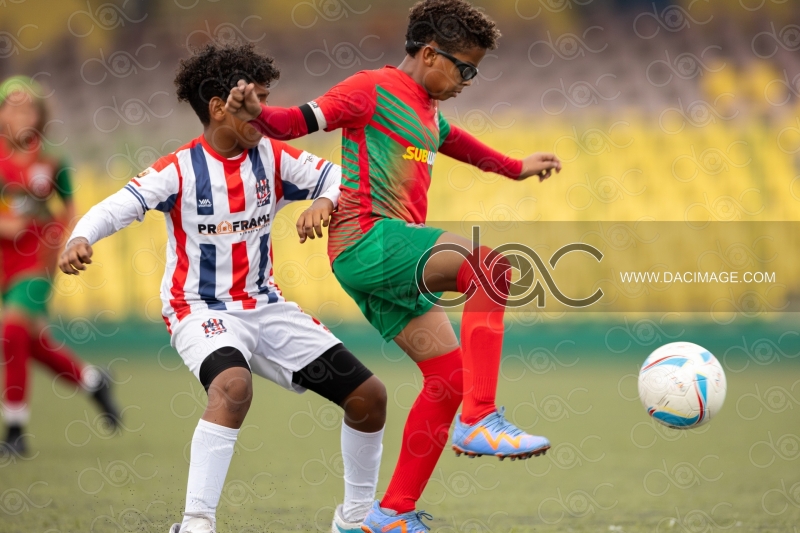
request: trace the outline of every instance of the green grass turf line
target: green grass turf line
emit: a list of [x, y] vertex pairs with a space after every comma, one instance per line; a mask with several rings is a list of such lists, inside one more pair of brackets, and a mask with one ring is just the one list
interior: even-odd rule
[[[548, 436], [554, 445], [546, 456], [521, 462], [458, 458], [446, 449], [419, 506], [435, 516], [434, 531], [516, 533], [621, 531], [625, 533], [703, 531], [792, 532], [800, 520], [800, 508], [791, 497], [800, 483], [800, 454], [796, 445], [800, 434], [800, 375], [794, 365], [783, 360], [728, 373], [729, 393], [723, 410], [708, 426], [689, 432], [666, 431], [650, 422], [636, 396], [637, 361], [595, 364], [592, 353], [576, 353], [569, 357], [540, 357], [538, 366], [511, 360], [502, 363], [498, 397], [509, 417], [531, 432]], [[33, 531], [163, 531], [181, 515], [186, 481], [188, 444], [207, 397], [200, 386], [176, 358], [145, 360], [119, 346], [116, 354], [128, 360], [112, 364], [121, 403], [126, 407], [123, 434], [109, 438], [92, 425], [95, 412], [86, 400], [38, 369], [33, 384], [32, 420], [28, 428], [33, 458], [0, 461], [0, 532]], [[342, 496], [338, 408], [310, 394], [296, 395], [258, 378], [253, 403], [240, 437], [218, 513], [218, 531], [315, 531], [329, 526], [332, 509]], [[398, 453], [403, 422], [420, 386], [420, 375], [409, 361], [389, 362], [377, 352], [369, 364], [387, 385], [390, 408], [378, 494], [385, 490]]]

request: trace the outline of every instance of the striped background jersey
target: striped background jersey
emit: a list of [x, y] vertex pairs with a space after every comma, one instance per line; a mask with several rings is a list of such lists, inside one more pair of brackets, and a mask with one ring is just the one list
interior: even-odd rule
[[312, 126], [329, 131], [342, 127], [342, 191], [338, 210], [332, 216], [329, 234], [329, 255], [332, 262], [344, 250], [351, 246], [381, 218], [393, 218], [419, 224], [425, 222], [427, 214], [427, 197], [433, 165], [440, 146], [450, 131], [450, 126], [438, 110], [438, 102], [430, 97], [425, 89], [406, 74], [390, 65], [377, 70], [359, 72], [335, 86], [323, 96], [301, 108]]
[[83, 236], [92, 244], [137, 220], [141, 221], [148, 210], [165, 212], [168, 238], [167, 261], [161, 286], [162, 312], [170, 332], [181, 319], [198, 310], [246, 310], [284, 300], [273, 280], [270, 234], [271, 224], [278, 210], [292, 201], [326, 197], [336, 205], [339, 195], [340, 167], [280, 141], [264, 138], [258, 146], [228, 160], [216, 153], [201, 136], [174, 152], [161, 158], [130, 181], [124, 188], [95, 206], [79, 221], [70, 239]]

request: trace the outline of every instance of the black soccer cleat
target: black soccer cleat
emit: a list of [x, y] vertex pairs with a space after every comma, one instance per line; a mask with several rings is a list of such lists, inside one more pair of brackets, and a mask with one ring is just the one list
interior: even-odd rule
[[112, 432], [119, 428], [121, 420], [121, 414], [112, 395], [112, 382], [108, 373], [97, 367], [92, 366], [84, 369], [84, 381], [93, 399], [98, 406], [103, 416], [104, 421]]
[[25, 436], [22, 430], [22, 426], [16, 425], [9, 425], [5, 439], [0, 444], [0, 454], [7, 454], [11, 456], [15, 456], [22, 457], [26, 455], [28, 451]]

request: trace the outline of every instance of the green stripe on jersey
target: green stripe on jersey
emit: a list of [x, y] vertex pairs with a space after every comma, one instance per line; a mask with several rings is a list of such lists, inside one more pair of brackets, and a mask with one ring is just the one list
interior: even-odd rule
[[359, 147], [357, 142], [345, 137], [343, 132], [342, 141], [342, 184], [347, 187], [353, 189], [358, 189], [360, 180], [360, 168], [358, 155], [359, 153]]
[[395, 123], [397, 127], [402, 128], [417, 139], [418, 144], [429, 145], [433, 144], [430, 138], [430, 132], [421, 125], [417, 116], [412, 117], [395, 106], [386, 100], [379, 97], [376, 101], [376, 114], [384, 117], [391, 122]]
[[433, 145], [436, 145], [435, 136], [432, 131], [423, 125], [417, 112], [407, 104], [389, 92], [377, 85], [376, 100], [377, 104], [388, 108], [400, 114], [415, 127], [426, 140]]
[[[423, 139], [420, 138], [411, 134], [406, 130], [398, 127], [396, 123], [386, 118], [376, 111], [372, 118], [373, 122], [382, 126], [407, 142], [410, 146], [422, 147], [430, 149], [427, 143], [424, 143]], [[384, 132], [379, 132], [382, 136], [388, 136]], [[369, 155], [373, 155], [371, 151]]]
[[367, 148], [371, 162], [375, 162], [378, 166], [372, 166], [371, 170], [384, 173], [397, 163], [398, 159], [398, 155], [402, 154], [403, 148], [399, 144], [384, 133], [373, 126], [368, 124], [364, 129], [367, 143]]
[[450, 132], [451, 128], [449, 123], [444, 117], [440, 111], [438, 111], [439, 137], [439, 141], [438, 146], [440, 147], [446, 139]]
[[396, 182], [401, 181], [406, 174], [402, 169], [407, 162], [398, 156], [404, 151], [402, 146], [379, 130], [368, 124], [364, 129], [367, 147], [370, 158], [371, 173], [370, 192], [372, 199], [372, 207], [373, 213], [396, 219], [398, 211], [405, 211], [404, 203], [407, 199], [396, 197]]

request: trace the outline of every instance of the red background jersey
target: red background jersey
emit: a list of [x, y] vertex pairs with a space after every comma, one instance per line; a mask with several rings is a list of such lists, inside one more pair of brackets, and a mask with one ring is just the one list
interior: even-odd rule
[[7, 290], [13, 282], [25, 277], [46, 275], [48, 267], [54, 267], [56, 258], [61, 245], [64, 227], [56, 221], [47, 204], [55, 193], [65, 200], [72, 194], [67, 168], [57, 160], [45, 154], [38, 145], [25, 154], [15, 154], [0, 142], [0, 217], [9, 218], [25, 217], [28, 221], [24, 229], [13, 238], [0, 238], [0, 289]]

